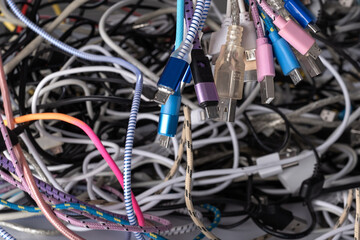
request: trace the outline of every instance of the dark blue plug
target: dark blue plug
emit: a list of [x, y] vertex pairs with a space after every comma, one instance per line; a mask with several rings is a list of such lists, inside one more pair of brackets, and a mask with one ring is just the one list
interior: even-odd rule
[[184, 60], [174, 57], [170, 57], [168, 62], [158, 82], [158, 90], [156, 94], [154, 100], [159, 103], [161, 104], [165, 104], [169, 97], [171, 95], [178, 89], [181, 82], [188, 71], [189, 67], [189, 63]]
[[290, 13], [303, 28], [309, 27], [311, 30], [315, 32], [315, 33], [320, 31], [320, 30], [316, 25], [315, 23], [316, 19], [310, 11], [298, 0], [285, 0], [284, 8]]

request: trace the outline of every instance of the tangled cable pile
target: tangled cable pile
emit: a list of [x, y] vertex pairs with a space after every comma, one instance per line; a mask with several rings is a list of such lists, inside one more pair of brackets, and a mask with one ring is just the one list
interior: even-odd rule
[[[290, 23], [292, 17], [278, 1], [224, 1], [225, 15], [219, 3], [208, 0], [156, 0], [118, 1], [100, 0], [52, 1], [30, 0], [24, 1], [0, 0], [0, 76], [1, 102], [0, 211], [0, 237], [14, 240], [18, 233], [51, 236], [62, 234], [69, 239], [84, 239], [83, 232], [96, 230], [129, 232], [128, 236], [141, 239], [232, 239], [229, 228], [241, 237], [240, 226], [248, 223], [255, 230], [247, 233], [248, 239], [272, 236], [287, 239], [360, 239], [359, 222], [360, 207], [358, 155], [360, 147], [360, 93], [359, 2], [315, 1], [308, 6], [319, 14], [307, 24], [306, 37], [317, 39], [306, 54], [286, 43], [286, 48], [300, 61], [290, 68], [292, 60], [285, 61], [277, 55], [280, 38], [291, 43], [278, 25], [278, 18], [283, 17]], [[15, 223], [10, 220], [37, 218], [42, 215], [54, 226], [53, 230], [32, 228]], [[261, 69], [259, 51], [269, 45], [273, 71]], [[232, 57], [235, 68], [224, 71], [225, 56]], [[174, 73], [179, 81], [168, 83]], [[181, 220], [182, 224], [172, 224], [174, 219]], [[224, 76], [230, 78], [228, 86]], [[248, 13], [251, 8], [252, 20]], [[238, 55], [225, 55], [230, 52]]]

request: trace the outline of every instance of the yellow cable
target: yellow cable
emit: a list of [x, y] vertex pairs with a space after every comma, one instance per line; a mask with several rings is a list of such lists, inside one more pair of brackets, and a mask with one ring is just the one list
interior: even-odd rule
[[[52, 4], [52, 8], [55, 14], [58, 16], [60, 15], [62, 11], [59, 5], [57, 4]], [[52, 2], [52, 0], [48, 0], [48, 2]]]
[[[12, 32], [15, 31], [16, 27], [15, 25], [9, 22], [3, 22], [3, 24], [8, 30]], [[0, 16], [4, 16], [4, 14], [2, 13], [0, 13]]]

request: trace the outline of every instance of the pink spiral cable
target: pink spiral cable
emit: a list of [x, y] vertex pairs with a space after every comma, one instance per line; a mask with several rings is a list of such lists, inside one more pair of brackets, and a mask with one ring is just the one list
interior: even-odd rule
[[257, 38], [263, 38], [264, 36], [264, 34], [262, 26], [260, 20], [259, 11], [258, 13], [257, 5], [255, 0], [249, 0], [249, 4], [250, 6], [253, 19], [253, 20], [257, 35]]

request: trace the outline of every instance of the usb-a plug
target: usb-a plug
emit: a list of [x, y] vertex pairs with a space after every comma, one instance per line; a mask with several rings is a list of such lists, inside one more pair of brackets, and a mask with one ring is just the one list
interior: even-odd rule
[[256, 39], [257, 47], [256, 51], [257, 67], [257, 79], [260, 84], [261, 89], [261, 93], [262, 103], [269, 104], [275, 98], [274, 85], [273, 79], [275, 76], [274, 60], [272, 48], [268, 41], [266, 37]]
[[297, 51], [294, 51], [295, 54], [300, 64], [302, 69], [308, 73], [311, 77], [314, 77], [319, 75], [324, 71], [325, 67], [321, 61], [321, 59], [319, 58], [314, 59], [313, 57], [309, 56], [305, 56], [301, 54]]

